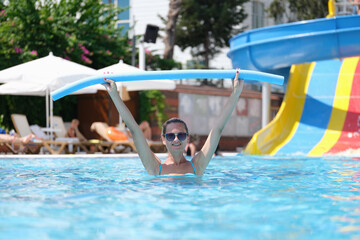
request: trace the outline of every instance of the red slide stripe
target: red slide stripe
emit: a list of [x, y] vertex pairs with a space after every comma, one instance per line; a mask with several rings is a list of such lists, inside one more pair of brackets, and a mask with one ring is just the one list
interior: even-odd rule
[[328, 152], [332, 154], [345, 151], [349, 149], [360, 149], [360, 60], [358, 60], [356, 68], [354, 75], [352, 87], [350, 97], [349, 105], [347, 113], [341, 135], [337, 142]]

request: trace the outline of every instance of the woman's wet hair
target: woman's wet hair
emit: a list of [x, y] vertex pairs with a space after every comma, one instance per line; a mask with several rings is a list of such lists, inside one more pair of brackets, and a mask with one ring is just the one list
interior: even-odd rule
[[189, 134], [187, 125], [186, 124], [184, 121], [178, 118], [172, 118], [163, 123], [162, 128], [162, 135], [165, 135], [167, 126], [171, 123], [180, 123], [184, 125], [185, 129], [187, 134]]

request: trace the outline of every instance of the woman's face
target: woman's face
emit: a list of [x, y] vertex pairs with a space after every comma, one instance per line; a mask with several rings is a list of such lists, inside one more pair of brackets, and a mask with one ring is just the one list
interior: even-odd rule
[[[175, 139], [171, 141], [167, 140], [165, 136], [162, 136], [162, 140], [164, 145], [166, 145], [167, 149], [173, 151], [179, 151], [184, 152], [184, 150], [188, 142], [189, 137], [187, 135], [186, 137], [183, 141], [179, 140], [179, 136], [175, 136]], [[172, 133], [177, 134], [182, 133], [186, 133], [186, 131], [185, 126], [181, 123], [171, 123], [167, 125], [165, 133]]]

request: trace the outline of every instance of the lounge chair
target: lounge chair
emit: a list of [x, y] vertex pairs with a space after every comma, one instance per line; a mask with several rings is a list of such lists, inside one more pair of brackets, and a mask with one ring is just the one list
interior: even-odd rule
[[[62, 117], [60, 116], [53, 116], [53, 120], [54, 129], [55, 127], [58, 131], [54, 132], [57, 138], [55, 139], [65, 141], [70, 139], [74, 139], [72, 138], [68, 138], [67, 135], [67, 129], [64, 122]], [[99, 148], [98, 144], [102, 145], [101, 144], [99, 141], [93, 140], [86, 140], [84, 136], [79, 132], [76, 134], [80, 134], [82, 139], [84, 139], [85, 140], [80, 140], [79, 143], [80, 148], [86, 152], [87, 153], [92, 153], [96, 152]], [[95, 146], [95, 149], [92, 149], [92, 146]]]
[[94, 131], [100, 136], [101, 140], [106, 140], [104, 141], [103, 142], [102, 151], [105, 153], [113, 153], [111, 152], [119, 153], [123, 153], [127, 151], [130, 147], [130, 151], [135, 152], [136, 152], [136, 148], [133, 142], [134, 141], [124, 140], [112, 140], [106, 133], [108, 128], [109, 128], [108, 124], [107, 124], [103, 122], [93, 122], [90, 128], [92, 132], [93, 131]]
[[148, 140], [148, 143], [153, 152], [158, 153], [165, 153], [167, 150], [164, 144], [160, 141], [156, 141]]
[[25, 153], [36, 154], [40, 152], [42, 145], [37, 142], [32, 141], [32, 137], [35, 135], [30, 135], [26, 137], [13, 136], [8, 134], [3, 133], [5, 134], [0, 134], [0, 154], [6, 154], [10, 153], [15, 154], [21, 154]]
[[7, 134], [0, 134], [0, 153], [4, 153], [21, 154], [23, 153], [36, 154], [40, 152], [42, 145], [43, 144], [39, 144], [35, 139], [35, 142], [31, 141], [32, 135], [30, 135], [26, 137], [22, 137], [14, 136]]
[[14, 145], [12, 141], [5, 139], [4, 139], [1, 137], [6, 135], [4, 134], [0, 134], [0, 152], [1, 154], [5, 154], [10, 153], [15, 154], [19, 153], [19, 152]]
[[[41, 128], [36, 125], [30, 126], [26, 116], [22, 114], [11, 114], [11, 118], [16, 131], [19, 137], [29, 136], [27, 135], [33, 134], [42, 139], [42, 140], [28, 142], [38, 148], [45, 147], [46, 150], [52, 154], [59, 154], [63, 152], [68, 153], [75, 153], [78, 146], [81, 147], [83, 146], [77, 141], [65, 140], [50, 140], [41, 129]], [[30, 151], [29, 153], [35, 153], [37, 152]]]
[[[93, 122], [91, 126], [91, 131], [95, 131], [102, 139], [106, 140], [106, 142], [111, 144], [109, 150], [110, 152], [114, 152], [119, 153], [126, 151], [126, 147], [130, 147], [132, 152], [137, 152], [134, 142], [133, 142], [130, 137], [128, 140], [117, 140], [115, 141], [109, 138], [108, 134], [107, 136], [107, 131], [109, 127], [107, 123], [101, 122]], [[154, 141], [148, 140], [148, 143], [151, 149], [155, 152], [164, 152], [164, 145], [159, 141]]]

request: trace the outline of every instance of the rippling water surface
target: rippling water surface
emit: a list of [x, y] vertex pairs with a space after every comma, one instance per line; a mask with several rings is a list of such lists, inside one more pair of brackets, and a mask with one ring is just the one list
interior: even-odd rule
[[214, 157], [203, 177], [186, 176], [182, 177], [154, 177], [146, 174], [138, 158], [66, 158], [0, 159], [0, 239], [360, 239], [360, 160], [348, 158], [322, 158], [238, 156], [234, 157]]

